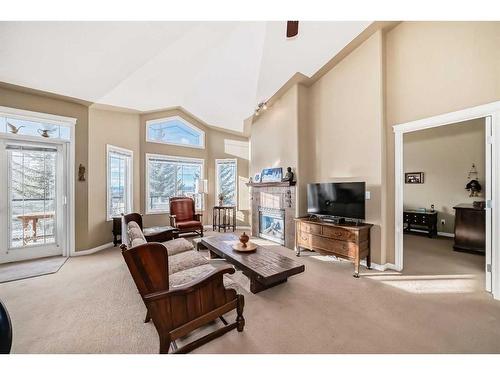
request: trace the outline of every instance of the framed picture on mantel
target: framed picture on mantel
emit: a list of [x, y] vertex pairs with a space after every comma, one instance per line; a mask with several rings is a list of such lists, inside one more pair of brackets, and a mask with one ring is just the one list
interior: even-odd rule
[[278, 168], [271, 168], [263, 169], [262, 173], [261, 174], [261, 182], [281, 182], [282, 178], [282, 168], [280, 167]]

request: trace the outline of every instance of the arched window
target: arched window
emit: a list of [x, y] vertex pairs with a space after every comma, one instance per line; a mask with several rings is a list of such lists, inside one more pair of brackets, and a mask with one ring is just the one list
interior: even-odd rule
[[205, 132], [178, 116], [165, 118], [152, 120], [146, 122], [147, 132], [147, 141], [151, 142], [169, 144], [188, 147], [203, 148], [205, 147]]

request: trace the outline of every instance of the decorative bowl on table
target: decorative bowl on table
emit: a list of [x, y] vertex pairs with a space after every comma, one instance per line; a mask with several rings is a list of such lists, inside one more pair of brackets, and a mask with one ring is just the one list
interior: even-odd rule
[[237, 251], [244, 252], [256, 251], [257, 245], [253, 243], [249, 242], [249, 237], [244, 231], [243, 233], [239, 239], [240, 241], [232, 245], [232, 248]]

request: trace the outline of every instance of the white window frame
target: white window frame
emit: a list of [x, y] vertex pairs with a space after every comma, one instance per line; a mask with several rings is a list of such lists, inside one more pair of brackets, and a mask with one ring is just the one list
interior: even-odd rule
[[[201, 149], [205, 149], [205, 133], [204, 131], [180, 116], [171, 116], [167, 117], [151, 120], [146, 121], [146, 141], [151, 143], [155, 143], [172, 145], [181, 147], [185, 147]], [[161, 141], [156, 139], [151, 139], [149, 136], [149, 126], [154, 124], [166, 122], [167, 121], [176, 120], [180, 121], [187, 126], [200, 134], [201, 141], [201, 145], [195, 145], [187, 144], [172, 142]]]
[[[77, 122], [76, 118], [57, 115], [8, 107], [0, 106], [0, 116], [14, 117], [31, 121], [40, 121], [70, 128], [70, 136], [69, 140], [47, 138], [42, 140], [45, 143], [62, 144], [64, 149], [66, 166], [67, 170], [65, 181], [65, 187], [66, 191], [62, 199], [64, 203], [64, 217], [67, 223], [67, 229], [64, 238], [64, 244], [62, 254], [64, 256], [72, 256], [76, 254], [75, 235], [76, 231], [75, 218], [76, 206], [75, 199], [75, 129]], [[16, 140], [22, 139], [23, 140], [40, 142], [42, 137], [24, 136], [20, 136], [16, 134], [0, 133], [0, 138]], [[0, 233], [0, 237], [5, 237], [3, 233]], [[5, 225], [0, 225], [1, 228]]]
[[110, 211], [110, 187], [111, 183], [110, 168], [109, 161], [110, 153], [115, 153], [122, 154], [128, 157], [130, 157], [130, 161], [127, 167], [128, 170], [126, 174], [127, 179], [126, 184], [127, 185], [125, 208], [125, 214], [133, 212], [133, 151], [131, 150], [108, 144], [106, 146], [106, 172], [107, 176], [106, 193], [107, 198], [106, 201], [106, 220], [111, 222], [112, 218]]
[[[201, 171], [200, 180], [204, 180], [205, 170], [205, 160], [200, 158], [183, 157], [167, 155], [163, 154], [154, 154], [146, 153], [145, 158], [145, 213], [149, 215], [150, 214], [161, 214], [170, 213], [169, 207], [165, 210], [151, 210], [149, 206], [150, 199], [149, 178], [149, 163], [150, 159], [156, 159], [173, 160], [189, 162], [195, 162], [201, 164]], [[206, 200], [202, 199], [202, 204], [201, 209], [194, 209], [200, 212], [205, 210], [205, 201]]]
[[226, 162], [230, 161], [235, 163], [235, 204], [234, 204], [238, 209], [238, 163], [236, 158], [225, 158], [223, 159], [215, 159], [215, 202], [218, 202], [219, 188], [218, 169], [220, 164], [223, 164], [220, 162]]

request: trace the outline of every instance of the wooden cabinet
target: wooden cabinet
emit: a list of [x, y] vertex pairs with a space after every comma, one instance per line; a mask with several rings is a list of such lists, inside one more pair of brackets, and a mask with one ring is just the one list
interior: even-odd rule
[[334, 255], [354, 262], [354, 277], [359, 277], [359, 265], [361, 259], [366, 258], [367, 266], [370, 269], [370, 230], [373, 225], [365, 223], [358, 225], [338, 225], [307, 218], [299, 218], [294, 220], [296, 221], [296, 244], [297, 256], [300, 256], [300, 248], [312, 250], [324, 255]]
[[410, 232], [414, 229], [426, 230], [429, 237], [437, 236], [437, 211], [430, 212], [426, 212], [412, 211], [405, 210], [403, 213], [403, 221], [406, 225], [405, 231]]
[[457, 251], [469, 252], [481, 254], [485, 254], [485, 244], [486, 230], [485, 223], [486, 213], [484, 208], [477, 208], [470, 204], [460, 204], [454, 207], [455, 211], [455, 226], [454, 249]]

